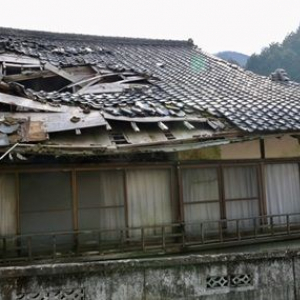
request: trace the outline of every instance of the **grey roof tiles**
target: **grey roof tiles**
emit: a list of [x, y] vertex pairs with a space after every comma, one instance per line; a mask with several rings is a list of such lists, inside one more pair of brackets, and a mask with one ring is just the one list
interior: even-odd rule
[[58, 104], [77, 105], [103, 111], [109, 115], [117, 117], [139, 118], [146, 117], [161, 117], [184, 118], [190, 116], [198, 116], [209, 115], [215, 118], [223, 118], [240, 129], [247, 132], [267, 132], [296, 131], [300, 129], [300, 85], [292, 82], [275, 82], [267, 78], [246, 71], [203, 52], [190, 42], [100, 37], [32, 32], [4, 29], [0, 29], [0, 53], [11, 52], [37, 58], [43, 62], [47, 62], [60, 67], [88, 65], [100, 66], [118, 73], [130, 72], [143, 76], [147, 79], [147, 84], [137, 84], [120, 92], [94, 93], [83, 94], [57, 91], [51, 92], [35, 91], [25, 88], [24, 93], [31, 99]]

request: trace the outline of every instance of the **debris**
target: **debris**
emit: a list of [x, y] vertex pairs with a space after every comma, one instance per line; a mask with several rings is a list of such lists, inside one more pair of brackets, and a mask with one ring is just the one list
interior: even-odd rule
[[31, 142], [46, 141], [49, 137], [44, 126], [43, 122], [39, 121], [35, 121], [29, 120], [22, 126], [22, 141], [25, 142]]
[[82, 111], [83, 111], [84, 114], [89, 114], [91, 111], [89, 107], [85, 106]]
[[186, 127], [190, 130], [195, 129], [195, 128], [192, 124], [187, 121], [184, 121], [183, 123], [185, 126]]
[[167, 126], [162, 122], [158, 122], [158, 124], [159, 128], [163, 131], [168, 131], [169, 130]]
[[8, 146], [10, 144], [9, 141], [7, 134], [0, 133], [0, 146]]
[[73, 116], [70, 120], [71, 122], [76, 123], [80, 121], [82, 119], [79, 117]]
[[[0, 161], [3, 159], [12, 151], [20, 144], [18, 143], [15, 144], [10, 148], [0, 157]], [[0, 144], [1, 142], [1, 133], [0, 135]]]
[[135, 132], [140, 132], [140, 129], [139, 128], [135, 122], [131, 122], [131, 126]]
[[17, 121], [16, 119], [12, 117], [6, 116], [4, 119], [3, 123], [8, 126], [15, 125], [19, 124], [18, 123], [18, 119]]
[[81, 130], [77, 128], [75, 131], [76, 135], [81, 135]]
[[3, 133], [7, 134], [11, 134], [17, 131], [19, 127], [19, 124], [6, 125], [8, 124], [5, 121], [2, 125], [0, 122], [0, 132]]
[[20, 153], [19, 154], [17, 151], [16, 156], [19, 160], [23, 160], [24, 161], [28, 159]]
[[161, 62], [157, 62], [159, 63], [156, 63], [156, 66], [161, 68], [165, 67], [165, 64]]
[[287, 74], [287, 72], [283, 69], [276, 69], [275, 71], [270, 74], [270, 78], [272, 81], [276, 81], [287, 82], [290, 80]]

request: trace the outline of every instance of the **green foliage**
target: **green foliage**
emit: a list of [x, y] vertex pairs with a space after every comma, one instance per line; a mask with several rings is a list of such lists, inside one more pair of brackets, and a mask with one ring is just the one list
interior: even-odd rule
[[300, 26], [296, 31], [288, 34], [282, 43], [273, 43], [269, 45], [269, 47], [263, 49], [260, 54], [253, 54], [248, 60], [246, 65], [246, 69], [250, 70], [256, 73], [267, 76], [278, 68], [285, 69], [290, 79], [295, 81], [300, 82]]

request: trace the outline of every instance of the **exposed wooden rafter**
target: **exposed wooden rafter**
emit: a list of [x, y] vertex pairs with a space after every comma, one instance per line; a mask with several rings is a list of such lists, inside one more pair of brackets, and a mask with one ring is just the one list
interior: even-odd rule
[[0, 103], [4, 104], [11, 105], [18, 107], [36, 111], [55, 112], [62, 112], [62, 108], [58, 106], [53, 106], [46, 103], [41, 103], [37, 101], [33, 101], [33, 100], [17, 96], [13, 96], [8, 94], [0, 93]]

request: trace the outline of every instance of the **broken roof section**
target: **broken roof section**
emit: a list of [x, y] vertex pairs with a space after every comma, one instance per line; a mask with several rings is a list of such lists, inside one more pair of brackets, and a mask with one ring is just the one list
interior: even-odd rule
[[[233, 131], [243, 135], [259, 133], [274, 133], [286, 131], [298, 131], [300, 127], [300, 85], [288, 81], [275, 82], [267, 78], [253, 74], [203, 52], [190, 41], [172, 41], [88, 36], [27, 31], [1, 28], [0, 33], [0, 108], [2, 115], [0, 122], [3, 128], [1, 141], [2, 145], [8, 145], [14, 142], [42, 142], [46, 145], [54, 145], [57, 137], [61, 146], [65, 142], [60, 133], [72, 130], [75, 134], [72, 145], [77, 143], [75, 139], [87, 147], [95, 143], [86, 138], [89, 134], [94, 137], [96, 133], [84, 132], [85, 138], [79, 137], [84, 129], [101, 127], [102, 138], [95, 144], [109, 149], [123, 145], [128, 147], [155, 144], [167, 145], [191, 141], [196, 142], [199, 137], [206, 139], [219, 137]], [[120, 140], [116, 143], [115, 136], [119, 136]], [[14, 131], [5, 127], [14, 126]]]

